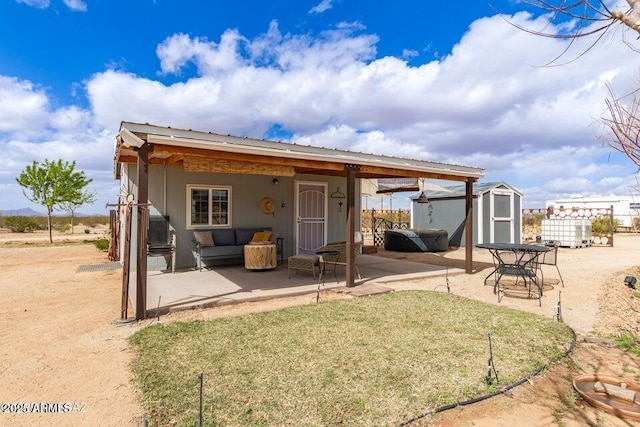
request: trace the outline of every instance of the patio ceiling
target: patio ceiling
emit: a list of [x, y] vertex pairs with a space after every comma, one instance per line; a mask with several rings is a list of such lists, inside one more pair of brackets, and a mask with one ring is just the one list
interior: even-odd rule
[[346, 165], [357, 166], [356, 178], [379, 178], [402, 177], [427, 178], [457, 181], [474, 181], [484, 176], [483, 169], [472, 167], [410, 159], [287, 143], [240, 137], [129, 122], [122, 122], [120, 132], [116, 139], [115, 163], [134, 163], [138, 160], [136, 150], [146, 142], [150, 145], [149, 164], [156, 164], [182, 166], [186, 171], [199, 172], [244, 173], [284, 176], [293, 176], [297, 174], [313, 174], [337, 176], [346, 176]]

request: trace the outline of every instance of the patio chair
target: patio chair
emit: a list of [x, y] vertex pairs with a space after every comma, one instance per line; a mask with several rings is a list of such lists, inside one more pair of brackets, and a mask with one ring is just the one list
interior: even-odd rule
[[[520, 278], [522, 278], [524, 288], [530, 297], [533, 290], [541, 306], [542, 290], [542, 280], [537, 277], [538, 271], [541, 271], [540, 265], [541, 261], [537, 253], [523, 253], [511, 251], [496, 251], [495, 258], [497, 259], [496, 264], [494, 293], [498, 294], [498, 302], [506, 294], [513, 291], [517, 288]], [[508, 288], [506, 283], [502, 283], [503, 276], [508, 276], [515, 277], [515, 282], [512, 287]]]
[[147, 244], [147, 256], [160, 256], [171, 255], [171, 269], [172, 273], [175, 272], [175, 260], [176, 238], [175, 234], [170, 225], [168, 216], [152, 215], [149, 218], [149, 222]]
[[[559, 280], [564, 288], [564, 282], [557, 264], [557, 260], [558, 246], [557, 244], [553, 244], [553, 249], [541, 255], [541, 259], [540, 262], [541, 266], [546, 265], [555, 266], [556, 269], [559, 276]], [[540, 268], [541, 276], [541, 283], [544, 284], [544, 275], [543, 270], [544, 269]]]
[[[327, 254], [323, 256], [324, 265], [333, 265], [335, 276], [335, 269], [337, 265], [346, 266], [347, 264], [347, 255], [346, 242], [333, 242], [327, 244], [318, 250], [318, 252], [325, 251], [334, 251], [339, 253], [337, 254]], [[357, 256], [361, 253], [362, 247], [362, 235], [360, 232], [356, 232], [354, 238], [354, 254], [356, 258], [355, 268], [359, 280], [361, 277], [357, 263]]]

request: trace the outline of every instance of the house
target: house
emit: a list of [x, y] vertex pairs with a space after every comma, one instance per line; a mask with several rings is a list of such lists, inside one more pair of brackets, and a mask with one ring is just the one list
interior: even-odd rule
[[[488, 183], [474, 183], [473, 188], [473, 219], [472, 242], [473, 246], [479, 243], [522, 243], [522, 193], [504, 182], [490, 182]], [[429, 203], [422, 203], [418, 201], [419, 195], [412, 196], [412, 228], [419, 229], [442, 229], [448, 231], [449, 245], [457, 247], [466, 246], [468, 228], [465, 222], [464, 208], [465, 202], [465, 186], [458, 185], [445, 187], [444, 191], [423, 191]]]
[[[409, 177], [439, 179], [464, 182], [469, 193], [473, 182], [483, 176], [483, 170], [479, 168], [361, 153], [310, 146], [128, 122], [122, 122], [116, 140], [114, 167], [116, 179], [120, 179], [123, 205], [129, 202], [133, 207], [131, 241], [131, 254], [135, 254], [136, 272], [136, 292], [143, 297], [136, 300], [145, 302], [147, 264], [145, 211], [167, 217], [176, 237], [176, 267], [181, 268], [193, 267], [194, 261], [191, 250], [193, 231], [202, 228], [267, 227], [277, 231], [283, 239], [284, 257], [318, 248], [330, 241], [341, 240], [353, 248], [355, 231], [359, 229], [360, 178]], [[354, 286], [354, 254], [348, 250], [347, 286]], [[467, 271], [471, 272], [472, 253], [467, 252]], [[470, 211], [471, 205], [462, 204], [461, 216]], [[265, 200], [271, 205], [269, 210], [260, 209]], [[145, 313], [144, 307], [138, 307], [135, 313]]]

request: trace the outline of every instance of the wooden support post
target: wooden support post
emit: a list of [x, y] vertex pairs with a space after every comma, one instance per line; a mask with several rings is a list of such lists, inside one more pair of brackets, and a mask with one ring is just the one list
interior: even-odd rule
[[125, 224], [123, 264], [122, 289], [121, 308], [121, 320], [127, 320], [128, 316], [129, 293], [130, 277], [130, 267], [131, 261], [130, 257], [131, 241], [132, 205], [128, 204], [125, 209]]
[[347, 255], [346, 258], [346, 286], [351, 287], [355, 286], [355, 252], [354, 254], [355, 244], [354, 240], [355, 236], [355, 185], [356, 173], [359, 168], [357, 165], [345, 165], [347, 180], [347, 199], [346, 248]]
[[147, 284], [147, 227], [146, 220], [147, 216], [148, 190], [148, 172], [149, 164], [148, 160], [150, 148], [147, 142], [137, 150], [137, 184], [138, 196], [137, 219], [137, 251], [136, 274], [136, 307], [135, 312], [137, 320], [145, 319], [147, 315], [146, 310]]
[[465, 272], [470, 275], [473, 271], [473, 186], [474, 180], [472, 179], [466, 180], [465, 209]]

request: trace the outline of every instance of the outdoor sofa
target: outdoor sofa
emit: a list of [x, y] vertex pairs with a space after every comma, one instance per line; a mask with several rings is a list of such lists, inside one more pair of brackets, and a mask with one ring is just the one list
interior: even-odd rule
[[447, 251], [449, 247], [448, 240], [448, 232], [445, 230], [436, 229], [414, 230], [410, 229], [406, 230], [398, 229], [384, 231], [384, 246], [385, 250], [404, 252], [442, 252]]
[[257, 227], [253, 228], [207, 229], [193, 231], [193, 242], [192, 251], [196, 267], [201, 271], [204, 264], [226, 265], [235, 264], [240, 264], [244, 262], [244, 246], [253, 240], [259, 239], [267, 241], [275, 242], [277, 237], [272, 231], [271, 227]]

